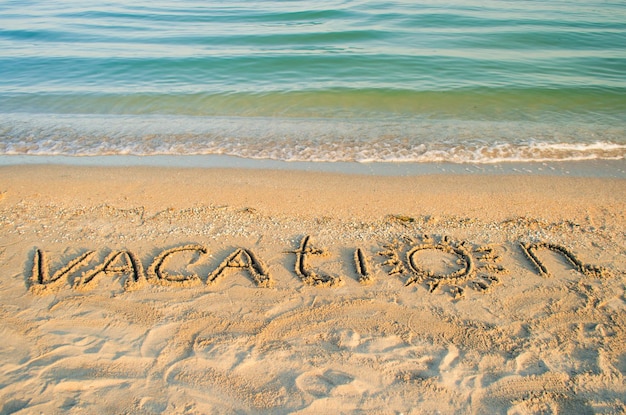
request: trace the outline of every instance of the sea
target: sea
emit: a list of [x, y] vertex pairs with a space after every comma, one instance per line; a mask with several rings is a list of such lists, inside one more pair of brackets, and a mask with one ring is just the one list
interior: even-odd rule
[[625, 1], [531, 0], [500, 1], [480, 0], [432, 1], [323, 0], [223, 1], [205, 0], [66, 1], [0, 0], [0, 158], [41, 156], [100, 160], [109, 156], [217, 158], [284, 162], [377, 164], [384, 163], [483, 165], [605, 160], [626, 168], [626, 5]]

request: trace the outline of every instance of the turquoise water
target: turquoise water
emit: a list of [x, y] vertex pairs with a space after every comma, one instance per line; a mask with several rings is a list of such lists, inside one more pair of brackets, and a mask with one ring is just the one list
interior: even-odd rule
[[227, 154], [246, 158], [302, 161], [421, 162], [434, 161], [488, 163], [495, 162], [626, 158], [626, 6], [623, 2], [589, 1], [318, 1], [313, 3], [296, 1], [110, 1], [92, 5], [83, 1], [16, 2], [0, 0], [0, 153], [51, 155], [196, 155]]

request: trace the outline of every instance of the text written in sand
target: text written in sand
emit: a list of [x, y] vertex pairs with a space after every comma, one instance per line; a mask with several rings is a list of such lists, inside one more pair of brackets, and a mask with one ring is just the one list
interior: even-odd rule
[[[31, 292], [38, 294], [50, 293], [71, 282], [74, 289], [83, 290], [92, 288], [100, 278], [125, 276], [124, 290], [137, 289], [146, 283], [158, 285], [185, 287], [204, 284], [214, 284], [231, 271], [244, 271], [258, 287], [269, 288], [275, 285], [268, 266], [251, 248], [237, 248], [227, 254], [224, 260], [203, 279], [195, 273], [174, 273], [168, 270], [168, 262], [180, 259], [184, 253], [200, 258], [208, 254], [208, 248], [200, 244], [191, 244], [165, 249], [152, 258], [145, 271], [142, 262], [131, 250], [115, 250], [99, 261], [95, 251], [89, 250], [77, 255], [51, 273], [47, 256], [43, 250], [36, 248], [32, 259], [32, 272], [28, 282]], [[508, 271], [498, 263], [501, 259], [496, 247], [490, 245], [478, 246], [466, 241], [456, 242], [444, 237], [437, 239], [427, 234], [418, 238], [407, 237], [384, 246], [375, 255], [384, 259], [376, 265], [391, 276], [396, 275], [405, 276], [405, 285], [422, 284], [428, 286], [428, 291], [445, 290], [456, 298], [462, 297], [468, 287], [484, 293], [502, 282], [500, 277]], [[293, 272], [304, 284], [319, 287], [335, 287], [343, 284], [344, 276], [321, 272], [311, 266], [310, 262], [329, 253], [325, 250], [314, 246], [309, 235], [301, 239], [297, 249], [284, 253], [295, 256]], [[521, 243], [520, 248], [537, 272], [544, 277], [550, 277], [550, 272], [536, 253], [541, 250], [550, 250], [561, 256], [578, 271], [585, 275], [598, 278], [610, 275], [607, 269], [584, 263], [571, 251], [559, 245], [547, 243]], [[353, 267], [360, 283], [366, 285], [375, 282], [371, 259], [362, 248], [355, 248], [353, 258]], [[422, 262], [422, 256], [427, 253], [449, 257], [454, 264], [448, 271], [434, 271]]]

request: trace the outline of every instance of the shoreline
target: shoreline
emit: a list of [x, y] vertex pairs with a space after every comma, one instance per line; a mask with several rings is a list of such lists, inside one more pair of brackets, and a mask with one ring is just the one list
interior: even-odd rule
[[389, 176], [408, 176], [442, 174], [509, 175], [527, 175], [584, 177], [626, 178], [626, 164], [624, 160], [597, 160], [510, 162], [490, 163], [453, 163], [433, 162], [427, 163], [405, 162], [307, 162], [264, 159], [253, 159], [223, 155], [161, 155], [145, 156], [123, 155], [89, 156], [0, 155], [0, 166], [39, 165], [50, 165], [96, 167], [118, 167], [205, 168], [219, 168], [323, 172], [356, 175]]

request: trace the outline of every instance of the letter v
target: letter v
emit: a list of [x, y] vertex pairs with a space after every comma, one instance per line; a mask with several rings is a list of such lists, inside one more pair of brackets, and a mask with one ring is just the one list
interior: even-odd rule
[[58, 270], [51, 276], [49, 267], [45, 253], [41, 249], [36, 249], [34, 254], [32, 271], [29, 283], [31, 291], [42, 294], [43, 290], [58, 286], [59, 283], [62, 282], [62, 278], [81, 267], [86, 265], [91, 259], [96, 251], [88, 251], [76, 257], [70, 261], [63, 267]]

